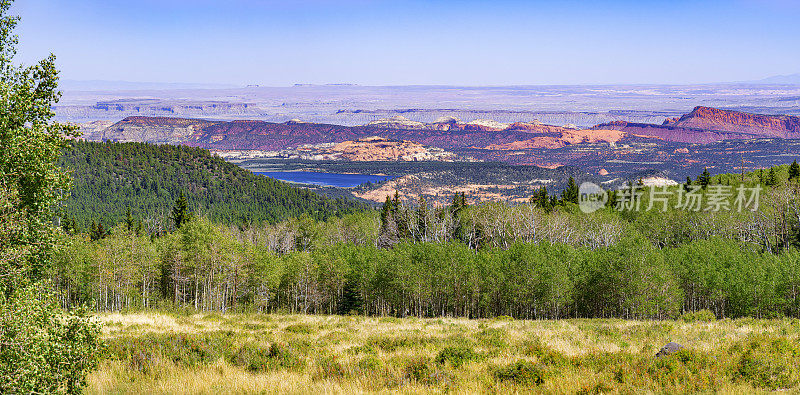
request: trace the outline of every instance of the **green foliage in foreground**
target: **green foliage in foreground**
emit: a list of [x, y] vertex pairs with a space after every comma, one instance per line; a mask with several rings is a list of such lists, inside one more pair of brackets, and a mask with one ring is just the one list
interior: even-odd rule
[[3, 336], [2, 351], [0, 351], [0, 393], [56, 393], [65, 392], [77, 395], [86, 384], [86, 373], [96, 369], [99, 358], [98, 349], [99, 325], [89, 320], [83, 310], [72, 311], [69, 315], [60, 311], [55, 298], [44, 292], [29, 287], [15, 292], [10, 298], [0, 295], [0, 326]]
[[[496, 247], [473, 250], [461, 242], [401, 242], [390, 249], [377, 248], [372, 237], [358, 229], [371, 221], [380, 223], [375, 215], [363, 213], [358, 220], [346, 218], [329, 223], [330, 228], [316, 228], [310, 219], [287, 227], [292, 247], [279, 253], [274, 250], [287, 240], [271, 234], [264, 238], [211, 224], [204, 218], [193, 219], [172, 235], [152, 240], [119, 228], [108, 238], [94, 242], [75, 239], [70, 247], [61, 251], [52, 277], [65, 305], [93, 301], [98, 309], [119, 309], [154, 306], [186, 307], [204, 311], [248, 310], [430, 317], [434, 316], [542, 318], [587, 317], [656, 318], [676, 317], [682, 312], [708, 310], [718, 317], [800, 317], [800, 253], [792, 249], [779, 255], [755, 251], [736, 241], [715, 237], [688, 242], [678, 246], [657, 248], [642, 236], [626, 237], [607, 247], [595, 248], [548, 242], [528, 243], [516, 242], [505, 248]], [[338, 235], [361, 234], [365, 239], [319, 239], [321, 234]]]
[[[157, 388], [161, 391], [248, 392], [265, 386], [279, 392], [291, 387], [278, 382], [292, 380], [312, 392], [327, 392], [335, 388], [347, 388], [351, 391], [475, 392], [572, 393], [692, 393], [699, 392], [750, 393], [760, 391], [797, 390], [800, 382], [800, 323], [797, 319], [769, 320], [724, 320], [694, 324], [672, 321], [567, 320], [548, 321], [427, 319], [372, 319], [363, 317], [242, 314], [149, 317], [137, 314], [129, 324], [124, 314], [110, 322], [110, 361], [104, 363], [91, 391], [118, 391], [128, 388]], [[686, 347], [674, 355], [656, 358], [657, 349], [673, 339]], [[183, 377], [202, 380], [191, 388], [179, 388]], [[298, 333], [288, 329], [300, 325], [308, 328], [308, 333]], [[214, 381], [216, 376], [236, 379]]]
[[61, 162], [62, 167], [73, 171], [75, 182], [70, 198], [65, 202], [65, 217], [76, 222], [77, 228], [86, 229], [92, 221], [97, 221], [109, 228], [124, 220], [127, 209], [131, 210], [133, 216], [143, 221], [151, 233], [171, 228], [168, 215], [181, 193], [185, 193], [190, 210], [209, 217], [216, 222], [239, 225], [271, 223], [306, 214], [318, 220], [366, 209], [367, 205], [350, 200], [328, 198], [290, 184], [254, 174], [211, 154], [205, 149], [182, 146], [158, 145], [143, 143], [104, 143], [73, 141], [71, 149], [65, 150]]
[[51, 227], [53, 208], [60, 200], [60, 194], [71, 185], [68, 175], [57, 166], [58, 157], [65, 144], [64, 137], [73, 134], [74, 128], [50, 122], [53, 116], [51, 108], [58, 100], [57, 73], [52, 55], [33, 66], [24, 67], [13, 64], [17, 39], [12, 32], [19, 18], [7, 15], [12, 3], [7, 0], [0, 0], [0, 393], [80, 393], [85, 381], [85, 374], [96, 366], [99, 330], [84, 315], [61, 311], [39, 282], [48, 270], [52, 251], [56, 245], [56, 229]]

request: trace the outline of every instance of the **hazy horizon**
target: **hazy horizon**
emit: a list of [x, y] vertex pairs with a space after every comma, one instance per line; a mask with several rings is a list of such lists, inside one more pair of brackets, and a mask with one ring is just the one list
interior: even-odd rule
[[[613, 86], [617, 87], [624, 86], [690, 86], [740, 84], [760, 84], [762, 80], [774, 77], [795, 77], [800, 78], [800, 73], [788, 75], [769, 76], [763, 79], [743, 81], [726, 81], [679, 83], [577, 83], [568, 84], [548, 83], [514, 84], [487, 84], [483, 85], [467, 84], [384, 84], [380, 85], [376, 84], [340, 83], [335, 82], [325, 83], [297, 83], [282, 85], [245, 84], [223, 83], [208, 83], [196, 81], [141, 81], [119, 80], [93, 80], [60, 78], [60, 86], [66, 85], [71, 86], [83, 84], [106, 84], [158, 86], [166, 86], [175, 85], [170, 89], [228, 89], [251, 88], [286, 88], [306, 86], [344, 86], [367, 87], [429, 87], [480, 88], [530, 87], [562, 86], [566, 87], [597, 86]], [[138, 88], [143, 90], [156, 89], [151, 87]], [[796, 85], [800, 83], [793, 82], [786, 85]], [[113, 90], [122, 90], [122, 88], [113, 88]], [[777, 83], [774, 85], [781, 85], [785, 83]]]
[[77, 0], [66, 3], [53, 0], [29, 0], [16, 2], [11, 12], [20, 16], [20, 59], [28, 64], [55, 52], [63, 79], [169, 83], [283, 86], [298, 84], [353, 84], [370, 86], [427, 85], [464, 86], [703, 84], [749, 81], [800, 72], [800, 53], [791, 50], [800, 36], [800, 4], [782, 0], [639, 2], [619, 0], [583, 4], [574, 0], [552, 4], [545, 2], [498, 1], [490, 5], [474, 1], [407, 2], [306, 0], [285, 5], [277, 1], [233, 0], [223, 5], [209, 0], [149, 0], [122, 3], [93, 0]]

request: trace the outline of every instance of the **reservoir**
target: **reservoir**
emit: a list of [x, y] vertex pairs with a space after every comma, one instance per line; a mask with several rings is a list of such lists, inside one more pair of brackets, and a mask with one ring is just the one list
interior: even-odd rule
[[367, 182], [378, 183], [395, 177], [389, 176], [362, 174], [350, 174], [330, 173], [299, 171], [272, 171], [268, 172], [254, 172], [257, 174], [288, 182], [323, 186], [346, 187], [353, 187]]

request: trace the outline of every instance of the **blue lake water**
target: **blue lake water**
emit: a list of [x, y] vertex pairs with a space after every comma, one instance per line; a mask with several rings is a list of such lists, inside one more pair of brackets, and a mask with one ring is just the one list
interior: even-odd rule
[[277, 179], [283, 181], [324, 186], [345, 187], [353, 187], [368, 182], [375, 183], [393, 178], [392, 176], [353, 174], [328, 173], [299, 171], [275, 171], [273, 172], [254, 172], [257, 174]]

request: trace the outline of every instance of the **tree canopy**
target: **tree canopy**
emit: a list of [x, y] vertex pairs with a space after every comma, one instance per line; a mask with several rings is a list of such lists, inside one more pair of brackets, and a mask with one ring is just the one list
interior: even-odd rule
[[58, 160], [66, 143], [65, 137], [74, 135], [74, 127], [51, 122], [53, 115], [52, 106], [59, 98], [54, 55], [31, 66], [14, 65], [17, 38], [12, 32], [19, 19], [8, 14], [12, 1], [0, 0], [0, 279], [0, 280], [0, 393], [51, 393], [58, 392], [79, 393], [85, 382], [85, 374], [96, 365], [99, 329], [83, 316], [61, 311], [42, 284], [38, 282], [50, 266], [52, 253], [57, 241], [57, 231], [52, 225], [57, 205], [70, 185], [68, 174], [58, 166]]

